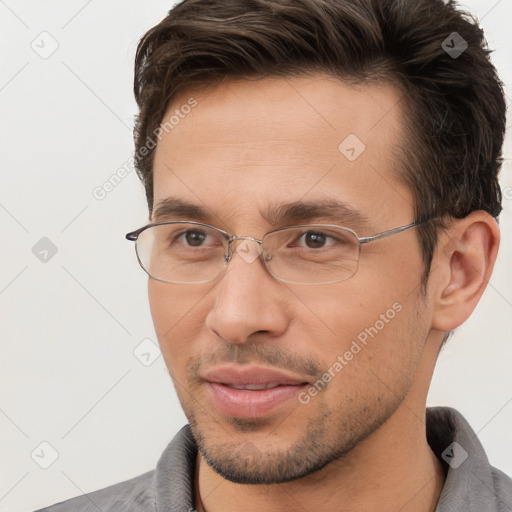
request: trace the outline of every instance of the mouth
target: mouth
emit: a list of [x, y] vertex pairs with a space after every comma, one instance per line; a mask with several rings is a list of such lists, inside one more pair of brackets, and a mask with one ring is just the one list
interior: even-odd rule
[[208, 372], [203, 378], [207, 387], [209, 397], [217, 410], [226, 416], [244, 418], [256, 418], [265, 416], [292, 401], [310, 383], [305, 379], [299, 376], [289, 375], [283, 372], [266, 368], [252, 366], [247, 368], [233, 367], [224, 367]]
[[281, 384], [247, 384], [243, 385], [243, 384], [238, 385], [225, 383], [220, 383], [223, 385], [234, 389], [245, 390], [257, 391], [265, 389], [272, 389], [276, 387], [283, 385]]

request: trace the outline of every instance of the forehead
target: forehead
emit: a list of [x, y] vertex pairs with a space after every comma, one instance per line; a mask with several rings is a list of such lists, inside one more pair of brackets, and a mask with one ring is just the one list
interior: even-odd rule
[[349, 85], [330, 76], [316, 75], [308, 77], [268, 78], [257, 80], [231, 80], [206, 90], [188, 89], [172, 102], [162, 122], [162, 126], [173, 116], [172, 129], [163, 132], [157, 146], [154, 163], [154, 183], [155, 205], [171, 196], [202, 203], [212, 209], [223, 210], [224, 216], [252, 215], [266, 203], [293, 202], [305, 197], [309, 201], [339, 199], [359, 208], [379, 207], [386, 203], [401, 203], [398, 208], [412, 210], [409, 192], [398, 181], [393, 170], [395, 159], [393, 153], [401, 144], [402, 114], [400, 91], [389, 85]]

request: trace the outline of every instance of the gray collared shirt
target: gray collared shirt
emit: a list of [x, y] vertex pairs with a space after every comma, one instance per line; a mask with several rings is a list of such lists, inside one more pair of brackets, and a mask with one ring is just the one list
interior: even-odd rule
[[[512, 512], [512, 480], [501, 471], [492, 467], [475, 433], [460, 413], [451, 408], [437, 407], [426, 409], [426, 421], [427, 439], [433, 451], [447, 469], [447, 477], [435, 512]], [[165, 449], [158, 462], [156, 469], [120, 483], [42, 509], [36, 512], [194, 512], [194, 476], [197, 448], [189, 426], [183, 427]]]

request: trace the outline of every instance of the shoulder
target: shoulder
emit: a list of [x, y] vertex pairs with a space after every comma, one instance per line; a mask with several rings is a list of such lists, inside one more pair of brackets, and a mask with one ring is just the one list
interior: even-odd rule
[[100, 510], [103, 512], [126, 512], [128, 509], [131, 512], [151, 512], [156, 511], [156, 502], [154, 481], [155, 469], [133, 478], [110, 486], [105, 488], [73, 498], [36, 511], [37, 512], [96, 512]]
[[500, 512], [508, 512], [512, 511], [512, 479], [500, 470], [496, 468], [492, 467], [492, 475], [497, 505], [497, 510]]
[[90, 493], [84, 494], [39, 510], [35, 512], [157, 512], [157, 502], [159, 510], [179, 511], [189, 511], [193, 510], [194, 493], [193, 488], [197, 447], [190, 428], [187, 424], [177, 433], [167, 446], [161, 456], [155, 469], [130, 479]]

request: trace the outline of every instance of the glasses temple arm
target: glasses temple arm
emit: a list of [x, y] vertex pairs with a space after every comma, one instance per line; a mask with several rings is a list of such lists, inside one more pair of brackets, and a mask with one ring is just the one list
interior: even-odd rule
[[389, 230], [377, 234], [372, 236], [358, 238], [360, 244], [365, 244], [377, 240], [388, 237], [406, 230], [424, 223], [428, 221], [422, 221], [418, 222], [414, 222], [410, 224]]

